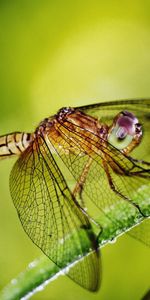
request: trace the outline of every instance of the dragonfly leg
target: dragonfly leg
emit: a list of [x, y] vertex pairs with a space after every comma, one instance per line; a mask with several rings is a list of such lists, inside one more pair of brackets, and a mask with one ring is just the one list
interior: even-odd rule
[[150, 162], [149, 162], [142, 160], [133, 158], [130, 156], [127, 157], [131, 160], [131, 161], [135, 163], [139, 163], [143, 165], [147, 165], [150, 166]]
[[99, 232], [98, 236], [101, 234], [102, 230], [102, 229], [101, 225], [94, 220], [86, 211], [84, 207], [85, 207], [84, 200], [82, 196], [83, 188], [84, 190], [84, 185], [86, 181], [87, 175], [89, 171], [90, 167], [92, 163], [92, 159], [90, 156], [89, 158], [76, 184], [73, 191], [73, 195], [76, 199], [77, 195], [79, 195], [81, 201], [81, 205], [80, 208], [85, 215], [89, 218], [91, 222], [100, 228], [100, 234]]
[[85, 209], [80, 206], [80, 208], [84, 215], [85, 214], [87, 216], [90, 221], [100, 229], [100, 232], [98, 234], [98, 238], [102, 232], [103, 229], [101, 225], [92, 218], [85, 210]]
[[142, 211], [139, 205], [126, 196], [122, 194], [122, 193], [117, 190], [114, 184], [113, 180], [111, 176], [107, 162], [104, 159], [103, 161], [103, 166], [105, 170], [107, 177], [109, 185], [111, 189], [111, 191], [112, 189], [114, 193], [117, 193], [115, 194], [121, 197], [119, 198], [121, 198], [128, 202], [133, 206], [138, 209], [138, 210], [143, 217], [145, 217], [145, 216]]
[[82, 195], [83, 190], [85, 182], [86, 182], [87, 175], [89, 171], [92, 161], [92, 159], [90, 156], [86, 164], [85, 165], [83, 170], [75, 186], [73, 192], [73, 194], [76, 198], [77, 194], [78, 194], [81, 201], [81, 203], [82, 207], [86, 206], [84, 205], [84, 201]]

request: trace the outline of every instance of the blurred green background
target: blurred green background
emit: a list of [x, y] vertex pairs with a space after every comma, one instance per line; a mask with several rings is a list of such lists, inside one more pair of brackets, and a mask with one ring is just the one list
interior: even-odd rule
[[[0, 134], [8, 133], [14, 131], [31, 131], [44, 118], [52, 114], [62, 106], [76, 106], [104, 100], [150, 96], [150, 1], [77, 1], [41, 1], [25, 0], [19, 1], [0, 0]], [[139, 300], [150, 286], [150, 250], [137, 241], [123, 235], [115, 244], [111, 244], [102, 249], [103, 263], [103, 278], [101, 290], [96, 294], [92, 294], [82, 289], [66, 277], [62, 277], [48, 285], [45, 290], [37, 294], [32, 298], [37, 300], [60, 299], [71, 300], [78, 299], [97, 300], [120, 299]], [[25, 234], [20, 224], [9, 193], [9, 174], [14, 161], [1, 161], [0, 169], [0, 289], [25, 268], [30, 261], [41, 255], [41, 251], [34, 245]]]

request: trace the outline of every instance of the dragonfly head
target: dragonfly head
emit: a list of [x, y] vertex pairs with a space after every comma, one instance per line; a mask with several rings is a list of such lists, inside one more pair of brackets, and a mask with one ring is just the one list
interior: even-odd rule
[[132, 151], [140, 142], [142, 137], [142, 126], [139, 122], [135, 115], [132, 113], [127, 111], [123, 111], [117, 115], [114, 120], [112, 125], [110, 126], [108, 136], [108, 142], [116, 148], [127, 154], [128, 153]]

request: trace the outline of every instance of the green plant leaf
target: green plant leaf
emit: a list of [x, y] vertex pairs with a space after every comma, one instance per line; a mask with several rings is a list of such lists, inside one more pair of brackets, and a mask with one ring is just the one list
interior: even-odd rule
[[[100, 216], [97, 221], [103, 223], [103, 230], [99, 238], [99, 248], [105, 245], [108, 243], [116, 241], [116, 238], [123, 234], [131, 229], [131, 235], [142, 241], [146, 244], [150, 246], [150, 217], [150, 199], [146, 199], [141, 203], [141, 207], [144, 211], [144, 213], [147, 217], [142, 217], [140, 213], [135, 208], [124, 201], [123, 203], [119, 202], [114, 205], [109, 211], [105, 212], [105, 217]], [[62, 271], [45, 256], [43, 256], [32, 262], [28, 266], [25, 271], [20, 274], [7, 285], [0, 293], [0, 300], [14, 300], [19, 299], [26, 296], [30, 297], [37, 292], [42, 289], [47, 284], [51, 281], [64, 274], [75, 264], [73, 263], [67, 263], [67, 257], [63, 265], [66, 265]], [[146, 195], [149, 188], [149, 186], [143, 186], [143, 195]], [[78, 261], [75, 262], [80, 264], [80, 260], [84, 259], [83, 257], [79, 257]], [[75, 253], [72, 253], [72, 261], [74, 262], [74, 257]], [[136, 194], [133, 200], [138, 201]], [[89, 256], [89, 253], [85, 254]], [[70, 240], [72, 237], [70, 235]], [[85, 242], [83, 239], [83, 244]], [[86, 243], [85, 248], [86, 250]]]

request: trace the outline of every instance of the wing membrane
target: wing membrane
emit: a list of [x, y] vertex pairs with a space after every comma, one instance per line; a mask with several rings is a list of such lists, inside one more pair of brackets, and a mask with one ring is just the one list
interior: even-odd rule
[[85, 113], [103, 120], [112, 120], [116, 114], [122, 111], [123, 110], [127, 110], [136, 113], [136, 116], [140, 118], [141, 117], [145, 119], [146, 120], [150, 118], [150, 99], [127, 99], [125, 100], [107, 101], [84, 106], [77, 107], [76, 109], [84, 112]]
[[87, 217], [83, 213], [73, 197], [60, 170], [57, 165], [45, 141], [42, 137], [38, 137], [26, 151], [21, 156], [16, 163], [12, 170], [10, 178], [10, 188], [13, 201], [24, 229], [33, 242], [54, 262], [61, 268], [65, 267], [67, 263], [72, 262], [74, 256], [74, 261], [77, 259], [79, 254], [84, 254], [90, 249], [94, 250], [87, 257], [70, 269], [68, 276], [80, 285], [90, 290], [97, 290], [99, 285], [99, 255], [97, 249], [96, 241], [90, 224]]
[[142, 222], [142, 223], [131, 230], [130, 229], [129, 235], [135, 238], [140, 241], [141, 241], [146, 245], [150, 247], [150, 219], [147, 219]]
[[[150, 207], [150, 189], [148, 189], [144, 193], [142, 187], [146, 186], [150, 184], [150, 165], [142, 165], [141, 161], [135, 161], [129, 157], [126, 156], [117, 149], [108, 143], [102, 143], [99, 138], [99, 137], [91, 133], [79, 126], [73, 131], [70, 123], [66, 119], [65, 122], [61, 122], [57, 129], [60, 134], [59, 138], [56, 143], [50, 136], [48, 136], [49, 140], [78, 183], [80, 177], [88, 162], [89, 158], [93, 160], [87, 173], [83, 188], [82, 195], [83, 201], [88, 209], [89, 214], [91, 214], [89, 198], [95, 205], [95, 210], [94, 214], [98, 215], [98, 209], [104, 212], [118, 201], [125, 203], [125, 201], [134, 204], [137, 209], [137, 205], [143, 209], [143, 203]], [[114, 188], [111, 188], [106, 171], [104, 168], [104, 162], [106, 163]], [[120, 171], [118, 173], [113, 171], [113, 166], [114, 167]], [[90, 149], [92, 144], [92, 150]]]

